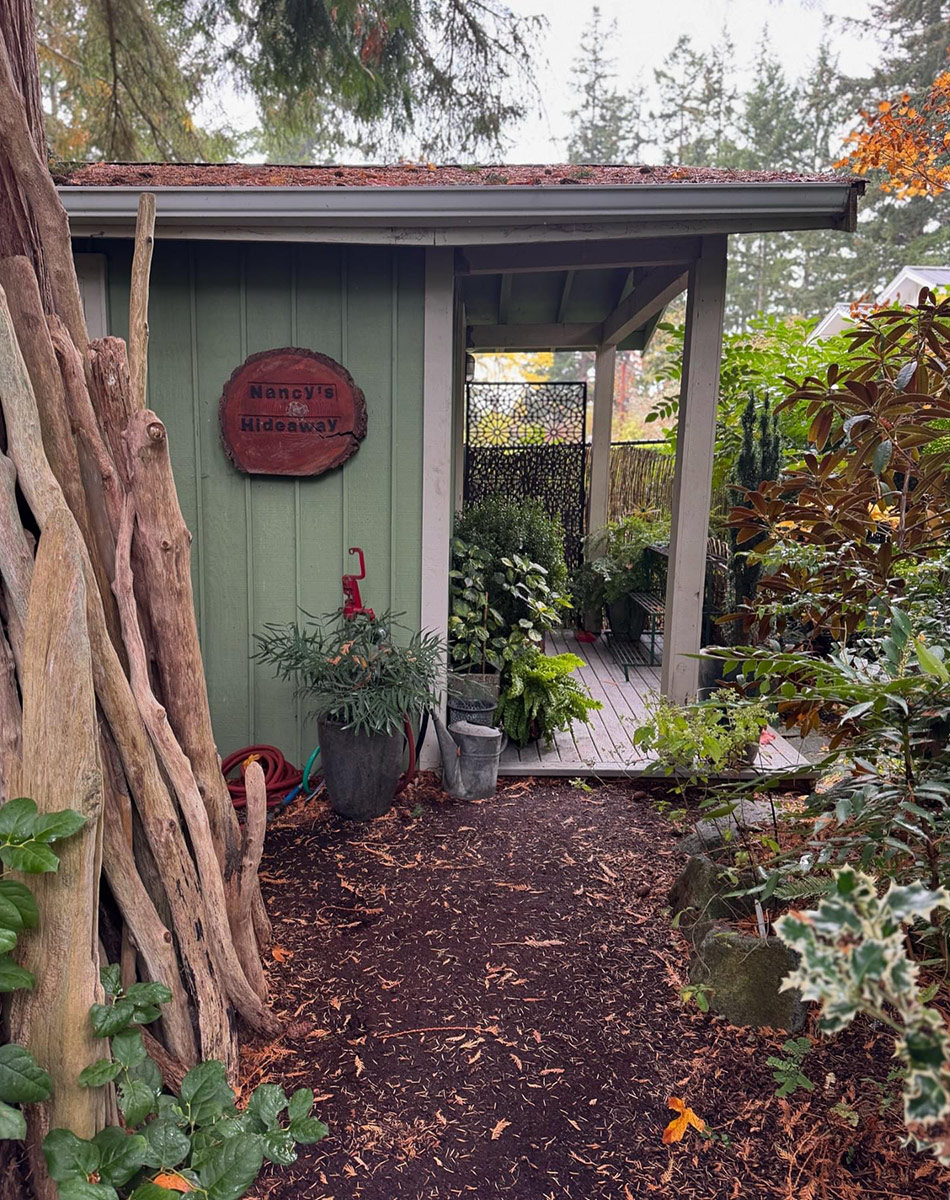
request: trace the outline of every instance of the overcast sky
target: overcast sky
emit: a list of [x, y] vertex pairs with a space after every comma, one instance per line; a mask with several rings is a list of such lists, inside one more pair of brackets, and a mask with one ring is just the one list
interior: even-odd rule
[[[735, 44], [738, 70], [751, 70], [763, 30], [767, 27], [770, 45], [793, 77], [807, 70], [824, 35], [832, 42], [843, 70], [861, 74], [878, 56], [873, 40], [847, 32], [835, 24], [826, 32], [826, 19], [829, 11], [837, 17], [867, 18], [870, 0], [600, 0], [603, 21], [617, 20], [617, 38], [610, 50], [617, 63], [618, 84], [634, 84], [638, 75], [649, 89], [655, 68], [660, 66], [680, 35], [688, 33], [700, 48], [714, 44], [725, 26]], [[569, 126], [566, 114], [572, 103], [567, 87], [583, 31], [590, 21], [594, 4], [589, 0], [508, 0], [509, 6], [520, 13], [543, 13], [550, 22], [540, 50], [538, 75], [545, 112], [516, 130], [506, 159], [513, 162], [547, 162], [562, 159]]]
[[[750, 75], [763, 32], [792, 79], [808, 70], [823, 36], [829, 39], [844, 71], [861, 75], [878, 57], [878, 47], [865, 31], [848, 30], [844, 20], [867, 19], [871, 0], [599, 0], [604, 26], [616, 18], [617, 34], [608, 51], [616, 61], [618, 87], [635, 86], [639, 80], [650, 93], [654, 69], [661, 65], [680, 35], [688, 33], [700, 49], [714, 44], [726, 27], [736, 47], [736, 66], [740, 77]], [[593, 0], [505, 0], [512, 9], [522, 15], [543, 15], [548, 23], [538, 45], [533, 66], [540, 94], [534, 115], [509, 132], [510, 143], [503, 158], [514, 163], [562, 162], [570, 126], [567, 114], [573, 103], [569, 82], [583, 35], [592, 18]], [[211, 93], [203, 112], [207, 120], [223, 120], [245, 131], [257, 123], [252, 98], [226, 87]], [[828, 27], [829, 13], [837, 19]]]

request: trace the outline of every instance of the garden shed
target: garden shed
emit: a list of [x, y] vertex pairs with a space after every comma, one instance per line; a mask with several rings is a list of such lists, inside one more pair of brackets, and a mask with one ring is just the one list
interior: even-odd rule
[[[266, 623], [291, 621], [301, 608], [316, 615], [340, 606], [340, 575], [353, 569], [347, 548], [361, 545], [367, 560], [365, 603], [406, 613], [405, 623], [436, 631], [446, 628], [450, 537], [463, 456], [465, 359], [467, 350], [595, 349], [597, 366], [590, 455], [589, 528], [605, 521], [614, 363], [617, 348], [642, 348], [668, 301], [688, 289], [686, 345], [665, 620], [663, 691], [680, 700], [695, 690], [700, 628], [728, 245], [732, 233], [813, 229], [854, 230], [861, 183], [839, 177], [652, 167], [300, 167], [95, 164], [59, 176], [60, 193], [69, 215], [90, 333], [126, 335], [136, 206], [143, 190], [156, 195], [156, 236], [150, 294], [149, 403], [166, 422], [183, 513], [195, 536], [193, 563], [196, 603], [216, 735], [221, 753], [254, 742], [277, 742], [300, 760], [312, 740], [300, 712], [289, 736], [288, 689], [252, 660], [253, 636]], [[289, 347], [309, 351], [338, 371], [324, 396], [350, 395], [357, 411], [345, 451], [318, 473], [270, 473], [267, 456], [303, 431], [315, 411], [294, 391], [296, 365], [265, 357], [246, 395], [228, 448], [222, 441], [220, 407], [228, 380], [252, 356]], [[247, 462], [247, 445], [265, 445], [264, 460]], [[341, 435], [330, 425], [320, 432], [325, 442]]]

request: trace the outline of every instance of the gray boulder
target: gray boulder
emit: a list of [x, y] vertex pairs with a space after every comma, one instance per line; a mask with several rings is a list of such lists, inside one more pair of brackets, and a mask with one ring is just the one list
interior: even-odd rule
[[692, 856], [674, 882], [667, 899], [674, 913], [680, 913], [680, 928], [688, 929], [696, 923], [738, 919], [754, 911], [754, 898], [747, 896], [733, 896], [728, 894], [737, 890], [754, 886], [755, 881], [750, 871], [741, 873], [737, 881], [736, 873], [728, 871], [705, 855]]
[[713, 819], [701, 819], [696, 822], [694, 832], [683, 837], [677, 844], [677, 850], [686, 856], [711, 853], [725, 845], [736, 841], [740, 829], [754, 830], [769, 827], [772, 821], [772, 810], [769, 802], [744, 797], [738, 803], [733, 813]]
[[781, 982], [797, 962], [797, 956], [777, 937], [759, 938], [720, 928], [710, 928], [697, 948], [690, 967], [690, 983], [707, 985], [710, 1008], [737, 1026], [766, 1027], [797, 1033], [805, 1024], [805, 1008], [797, 991], [779, 991]]

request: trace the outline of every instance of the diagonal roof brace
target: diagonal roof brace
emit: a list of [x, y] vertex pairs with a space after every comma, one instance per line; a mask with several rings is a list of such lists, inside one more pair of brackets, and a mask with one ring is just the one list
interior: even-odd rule
[[688, 280], [688, 271], [679, 266], [656, 267], [647, 272], [631, 291], [603, 321], [601, 343], [605, 346], [616, 346], [632, 333], [641, 328], [655, 316], [686, 288]]

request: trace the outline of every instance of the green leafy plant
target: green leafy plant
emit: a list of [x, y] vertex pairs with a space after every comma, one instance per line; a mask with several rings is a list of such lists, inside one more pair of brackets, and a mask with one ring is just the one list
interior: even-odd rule
[[[33, 799], [23, 797], [10, 800], [0, 808], [0, 860], [6, 868], [29, 874], [56, 872], [60, 860], [50, 847], [56, 842], [77, 833], [85, 823], [85, 817], [72, 810], [39, 813]], [[26, 1137], [26, 1122], [19, 1105], [39, 1102], [48, 1098], [51, 1090], [50, 1077], [25, 1048], [14, 1043], [0, 1044], [0, 1140]], [[10, 955], [22, 931], [37, 928], [39, 917], [36, 902], [30, 890], [20, 881], [0, 877], [0, 993], [34, 988], [34, 976], [15, 962]]]
[[501, 693], [496, 719], [511, 739], [522, 747], [540, 736], [550, 743], [555, 732], [568, 729], [574, 721], [590, 722], [590, 712], [602, 708], [601, 702], [594, 700], [570, 674], [585, 664], [577, 655], [567, 653], [549, 657], [535, 649], [527, 648], [511, 661], [509, 678]]
[[764, 702], [747, 700], [730, 690], [720, 689], [708, 700], [686, 705], [678, 705], [661, 696], [650, 697], [647, 702], [647, 720], [634, 731], [633, 742], [638, 750], [654, 756], [657, 766], [668, 774], [679, 772], [694, 783], [719, 771], [736, 769], [747, 763], [750, 750], [757, 747], [769, 720], [769, 710]]
[[457, 538], [489, 555], [496, 570], [502, 558], [517, 555], [544, 568], [550, 588], [561, 593], [566, 586], [568, 574], [564, 553], [564, 530], [560, 519], [549, 516], [538, 501], [527, 499], [514, 501], [502, 496], [494, 496], [475, 504], [456, 515], [454, 533]]
[[404, 642], [396, 642], [393, 630], [402, 629], [389, 611], [374, 618], [362, 614], [347, 619], [339, 611], [320, 620], [312, 618], [305, 624], [265, 625], [265, 633], [257, 636], [257, 660], [274, 665], [276, 676], [296, 681], [298, 694], [310, 703], [312, 717], [330, 719], [358, 732], [391, 734], [401, 730], [406, 716], [414, 717], [438, 702], [444, 643], [435, 635], [410, 632]]
[[779, 1099], [792, 1095], [799, 1090], [814, 1091], [815, 1083], [802, 1072], [803, 1061], [813, 1049], [813, 1040], [806, 1036], [787, 1039], [782, 1046], [783, 1058], [777, 1055], [769, 1056], [766, 1061], [773, 1072], [773, 1078], [777, 1085], [774, 1095]]
[[685, 1005], [694, 1004], [701, 1013], [708, 1013], [710, 1008], [709, 997], [712, 990], [707, 983], [688, 984], [680, 990], [680, 996]]
[[906, 926], [929, 923], [935, 909], [950, 907], [950, 893], [943, 889], [927, 890], [919, 882], [904, 886], [892, 882], [881, 897], [873, 878], [848, 866], [834, 873], [835, 890], [812, 911], [786, 913], [776, 921], [776, 932], [799, 956], [799, 964], [786, 978], [781, 987], [798, 989], [803, 998], [821, 1005], [820, 1028], [830, 1034], [846, 1028], [859, 1014], [866, 1014], [895, 1032], [895, 1054], [907, 1069], [904, 1087], [904, 1120], [917, 1144], [932, 1151], [943, 1163], [950, 1163], [950, 1143], [943, 1132], [950, 1109], [950, 1037], [942, 1014], [927, 1003], [918, 986], [919, 967], [907, 954]]
[[[546, 632], [560, 625], [562, 610], [571, 606], [568, 598], [549, 587], [545, 568], [517, 554], [500, 558], [494, 567], [489, 553], [456, 539], [453, 543], [453, 568], [450, 573], [449, 657], [454, 670], [485, 672], [489, 667], [500, 672], [525, 643], [540, 645]], [[496, 604], [520, 614], [511, 626]]]
[[298, 1089], [289, 1099], [280, 1087], [266, 1083], [255, 1089], [243, 1111], [238, 1109], [222, 1063], [211, 1060], [200, 1063], [185, 1074], [177, 1096], [163, 1091], [161, 1074], [147, 1053], [139, 1026], [155, 1020], [172, 993], [160, 983], [140, 983], [123, 990], [117, 965], [100, 972], [108, 1003], [93, 1006], [89, 1017], [97, 1038], [110, 1039], [111, 1052], [81, 1072], [79, 1083], [89, 1088], [115, 1084], [124, 1126], [108, 1126], [91, 1139], [84, 1139], [65, 1129], [52, 1129], [42, 1147], [51, 1178], [57, 1183], [61, 1200], [170, 1200], [184, 1192], [206, 1200], [239, 1200], [255, 1182], [265, 1160], [285, 1166], [296, 1160], [296, 1146], [314, 1144], [327, 1135], [327, 1126], [311, 1116], [314, 1100], [311, 1089]]
[[652, 591], [651, 568], [647, 552], [649, 547], [669, 541], [670, 528], [669, 519], [651, 510], [629, 514], [620, 520], [612, 522], [589, 536], [586, 542], [588, 553], [592, 555], [589, 565], [592, 572], [600, 577], [603, 598], [609, 605], [632, 593]]

